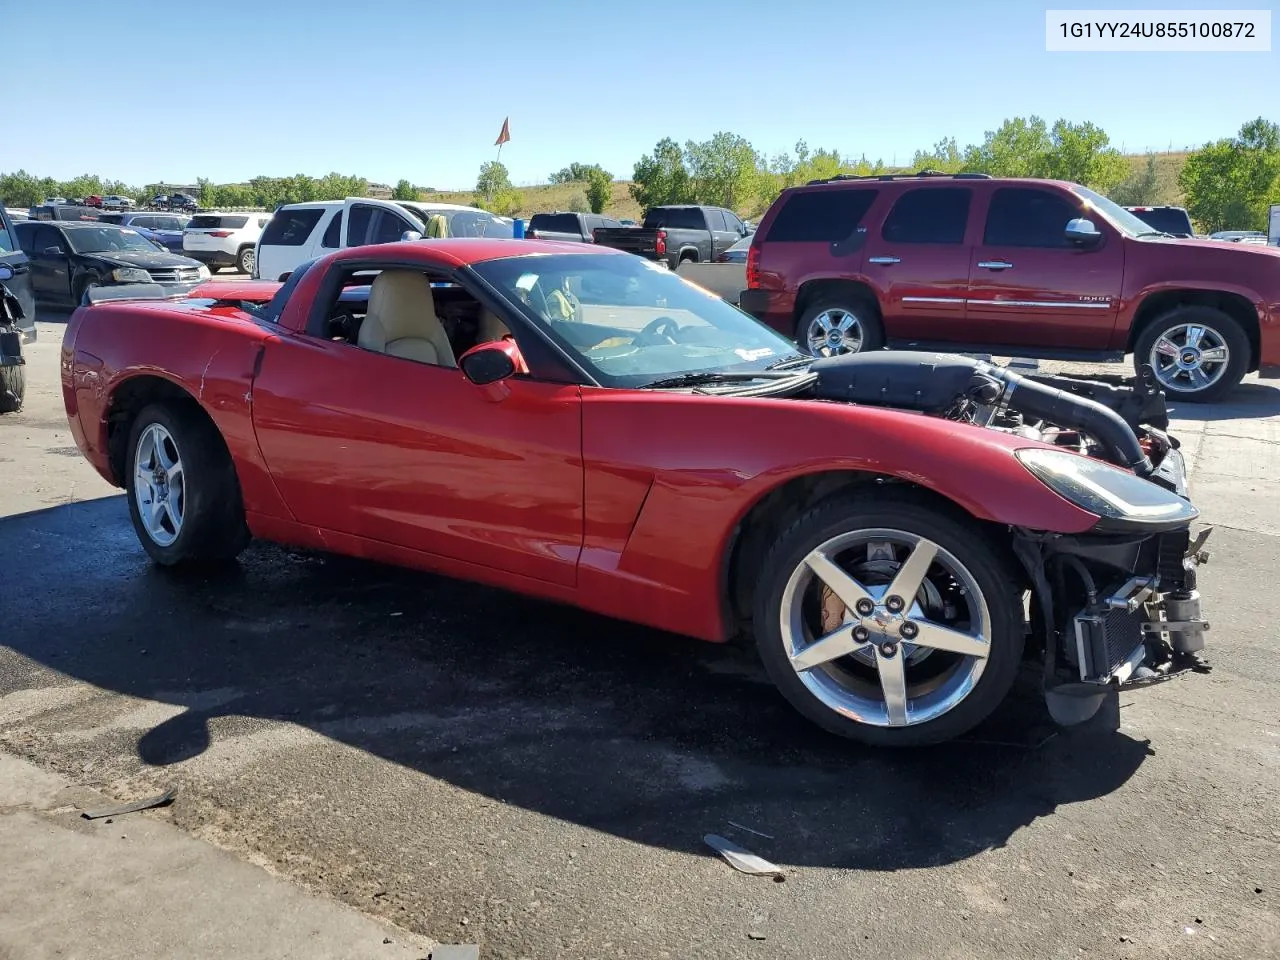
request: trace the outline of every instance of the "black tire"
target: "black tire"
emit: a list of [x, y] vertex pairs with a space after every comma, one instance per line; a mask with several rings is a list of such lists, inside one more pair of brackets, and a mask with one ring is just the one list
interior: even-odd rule
[[22, 407], [24, 401], [26, 380], [24, 363], [8, 366], [0, 366], [0, 414], [18, 412]]
[[252, 275], [254, 271], [255, 251], [252, 246], [247, 246], [242, 248], [238, 252], [236, 262], [236, 267], [239, 272]]
[[[131, 519], [140, 542], [153, 561], [162, 566], [208, 564], [231, 561], [249, 544], [250, 536], [246, 523], [241, 493], [234, 465], [221, 434], [204, 413], [193, 403], [168, 403], [151, 404], [140, 412], [131, 426], [126, 454], [126, 489]], [[182, 465], [185, 497], [181, 527], [172, 543], [160, 544], [150, 533], [141, 518], [136, 490], [136, 463], [140, 438], [151, 424], [160, 424], [171, 437]]]
[[78, 307], [82, 304], [85, 294], [88, 290], [102, 286], [101, 278], [95, 274], [91, 274], [83, 277], [77, 282], [74, 293], [74, 306]]
[[[1002, 557], [982, 528], [907, 491], [888, 492], [881, 489], [874, 493], [825, 501], [802, 515], [780, 536], [762, 564], [753, 610], [753, 631], [762, 665], [783, 696], [805, 717], [831, 733], [875, 746], [914, 747], [943, 742], [965, 734], [997, 709], [1017, 679], [1025, 642], [1021, 579], [1008, 559]], [[983, 672], [967, 696], [947, 712], [919, 724], [896, 727], [875, 726], [855, 720], [824, 704], [802, 681], [788, 659], [779, 616], [784, 592], [793, 571], [813, 549], [841, 533], [874, 528], [892, 528], [927, 538], [956, 558], [970, 573], [986, 601], [991, 624], [988, 654]]]
[[811, 355], [819, 355], [810, 342], [810, 327], [824, 313], [831, 311], [842, 311], [854, 317], [862, 332], [860, 344], [857, 349], [843, 352], [863, 352], [880, 349], [884, 344], [883, 326], [878, 308], [875, 304], [852, 293], [825, 293], [819, 295], [802, 313], [796, 327], [795, 342], [802, 352]]
[[1251, 346], [1248, 336], [1238, 321], [1229, 315], [1215, 308], [1197, 305], [1188, 305], [1175, 308], [1155, 318], [1147, 324], [1135, 340], [1133, 360], [1135, 371], [1140, 373], [1143, 365], [1150, 363], [1152, 350], [1157, 340], [1166, 332], [1186, 324], [1193, 324], [1206, 327], [1220, 338], [1229, 351], [1228, 361], [1220, 377], [1210, 386], [1197, 390], [1179, 388], [1160, 380], [1160, 385], [1170, 401], [1202, 403], [1214, 402], [1226, 396], [1241, 383], [1250, 365]]
[[211, 275], [215, 274], [221, 269], [221, 265], [211, 262], [206, 264], [209, 270]]

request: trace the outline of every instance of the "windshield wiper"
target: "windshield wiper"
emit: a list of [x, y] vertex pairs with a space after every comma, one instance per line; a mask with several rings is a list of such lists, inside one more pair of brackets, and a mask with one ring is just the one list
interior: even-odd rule
[[667, 388], [698, 385], [712, 383], [746, 382], [762, 379], [784, 379], [795, 375], [784, 371], [763, 370], [754, 372], [695, 372], [657, 380], [644, 384], [642, 388]]
[[1151, 231], [1144, 231], [1135, 235], [1139, 238], [1151, 236], [1175, 238], [1174, 234], [1162, 231], [1153, 230]]
[[811, 356], [802, 354], [790, 354], [766, 366], [765, 370], [775, 370], [812, 362], [815, 358]]

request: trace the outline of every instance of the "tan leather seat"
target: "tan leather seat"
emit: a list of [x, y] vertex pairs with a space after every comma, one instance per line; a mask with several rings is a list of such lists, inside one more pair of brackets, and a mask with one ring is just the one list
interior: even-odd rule
[[499, 340], [509, 335], [510, 331], [504, 321], [494, 312], [486, 308], [482, 308], [479, 317], [477, 343], [484, 343]]
[[457, 363], [446, 333], [435, 312], [432, 291], [427, 277], [417, 271], [385, 270], [375, 278], [371, 289], [367, 314], [359, 329], [358, 346], [368, 350], [415, 361], [457, 368]]

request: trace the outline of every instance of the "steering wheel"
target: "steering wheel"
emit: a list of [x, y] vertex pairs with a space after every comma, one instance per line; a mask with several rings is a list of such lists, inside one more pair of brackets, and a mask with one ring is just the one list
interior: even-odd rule
[[675, 344], [679, 342], [674, 335], [680, 328], [678, 323], [672, 318], [668, 316], [661, 316], [645, 325], [632, 342], [637, 345], [662, 344], [662, 343]]

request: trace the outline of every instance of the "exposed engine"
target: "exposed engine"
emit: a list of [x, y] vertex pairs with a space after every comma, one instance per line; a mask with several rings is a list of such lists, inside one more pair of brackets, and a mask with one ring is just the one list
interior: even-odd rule
[[[1032, 632], [1041, 642], [1045, 666], [1045, 692], [1052, 716], [1062, 724], [1087, 720], [1116, 686], [1155, 682], [1191, 670], [1208, 670], [1199, 656], [1209, 624], [1202, 616], [1195, 571], [1209, 556], [1203, 549], [1209, 530], [1192, 539], [1189, 522], [1197, 515], [1189, 503], [1184, 462], [1175, 438], [1169, 436], [1165, 399], [1148, 367], [1132, 385], [1048, 375], [1023, 375], [981, 360], [949, 354], [885, 351], [818, 360], [811, 364], [811, 394], [817, 398], [904, 409], [1006, 432], [1086, 455], [1132, 472], [1111, 482], [1138, 485], [1120, 495], [1157, 500], [1186, 504], [1162, 524], [1127, 519], [1123, 510], [1101, 520], [1096, 530], [1073, 536], [1014, 529], [1014, 549], [1028, 574], [1032, 595]], [[1137, 476], [1177, 496], [1172, 498], [1132, 479]]]

